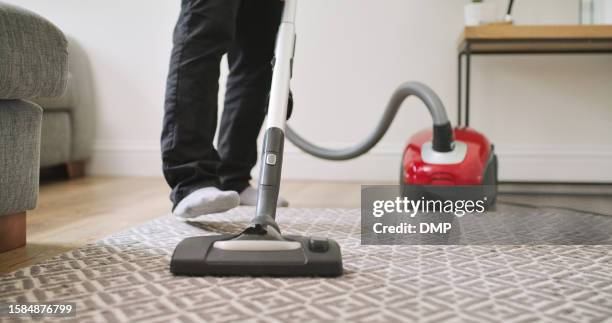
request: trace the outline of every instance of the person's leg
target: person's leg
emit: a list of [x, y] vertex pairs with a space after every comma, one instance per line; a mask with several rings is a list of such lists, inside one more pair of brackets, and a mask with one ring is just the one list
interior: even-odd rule
[[227, 82], [224, 110], [221, 121], [219, 143], [218, 147], [221, 160], [219, 171], [221, 183], [224, 189], [242, 192], [249, 187], [250, 173], [257, 161], [257, 137], [260, 131], [265, 116], [272, 75], [272, 68], [271, 64], [274, 54], [274, 47], [283, 7], [282, 1], [276, 0], [244, 0], [239, 10], [237, 23], [236, 38], [228, 53], [228, 60], [230, 71]]
[[[161, 143], [164, 176], [172, 189], [171, 198], [176, 213], [179, 202], [186, 200], [187, 196], [195, 197], [177, 211], [211, 213], [235, 206], [237, 195], [219, 191], [215, 186], [219, 186], [217, 171], [220, 159], [212, 144], [216, 129], [219, 68], [222, 55], [227, 52], [234, 40], [236, 29], [236, 21], [240, 0], [183, 0], [180, 16], [174, 31], [173, 47], [167, 83], [165, 110]], [[196, 190], [200, 193], [192, 195]]]

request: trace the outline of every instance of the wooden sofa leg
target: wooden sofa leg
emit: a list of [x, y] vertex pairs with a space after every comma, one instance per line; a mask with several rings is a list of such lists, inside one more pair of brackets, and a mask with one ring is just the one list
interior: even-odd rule
[[84, 161], [71, 161], [66, 164], [67, 173], [69, 178], [69, 179], [73, 179], [80, 178], [85, 176], [85, 166], [86, 162]]
[[26, 212], [19, 213], [10, 215], [0, 216], [0, 253], [18, 248], [24, 246], [26, 243]]

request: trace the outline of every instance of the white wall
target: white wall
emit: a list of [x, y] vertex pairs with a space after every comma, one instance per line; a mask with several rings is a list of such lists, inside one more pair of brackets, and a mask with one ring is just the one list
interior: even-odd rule
[[599, 6], [598, 10], [600, 11], [595, 14], [599, 14], [600, 18], [599, 23], [607, 24], [611, 24], [612, 22], [612, 1], [610, 0], [599, 0], [598, 2]]
[[[456, 44], [463, 25], [463, 0], [301, 0], [298, 10], [298, 41], [293, 87], [297, 103], [292, 125], [307, 137], [327, 146], [342, 146], [364, 137], [378, 119], [392, 90], [405, 80], [420, 80], [435, 89], [446, 104], [450, 117], [456, 120]], [[529, 180], [612, 181], [612, 137], [609, 129], [612, 124], [612, 55], [588, 55], [584, 56], [542, 56], [476, 57], [473, 62], [473, 126], [486, 133], [495, 143], [501, 159], [501, 178], [507, 180]], [[160, 166], [158, 142], [163, 108], [164, 87], [171, 42], [171, 32], [178, 13], [179, 0], [105, 0], [10, 0], [44, 15], [81, 43], [90, 56], [97, 93], [97, 137], [91, 171], [98, 174], [158, 175]], [[335, 163], [316, 160], [288, 146], [284, 178], [376, 180], [396, 180], [402, 147], [411, 133], [431, 124], [423, 105], [411, 98], [405, 105], [383, 142], [368, 155], [354, 161]], [[578, 0], [533, 0], [516, 2], [514, 16], [517, 23], [576, 23], [579, 17]], [[505, 1], [499, 1], [501, 13]]]
[[582, 11], [583, 21], [591, 23], [600, 24], [612, 24], [612, 0], [582, 0]]

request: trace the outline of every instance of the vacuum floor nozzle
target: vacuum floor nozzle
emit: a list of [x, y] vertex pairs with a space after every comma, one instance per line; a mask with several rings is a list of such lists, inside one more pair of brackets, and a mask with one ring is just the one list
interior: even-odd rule
[[205, 276], [309, 276], [336, 277], [342, 275], [343, 271], [340, 247], [336, 241], [324, 238], [320, 238], [286, 235], [280, 240], [237, 240], [235, 235], [213, 235], [187, 238], [180, 242], [176, 248], [172, 257], [170, 268], [171, 272], [176, 275]]

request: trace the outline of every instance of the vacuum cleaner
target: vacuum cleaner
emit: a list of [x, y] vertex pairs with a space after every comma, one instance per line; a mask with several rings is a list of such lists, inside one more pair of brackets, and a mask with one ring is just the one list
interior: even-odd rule
[[497, 165], [493, 147], [483, 135], [471, 129], [463, 128], [452, 128], [441, 100], [428, 86], [417, 82], [405, 82], [394, 92], [380, 121], [373, 132], [363, 141], [352, 147], [341, 149], [329, 149], [318, 146], [306, 140], [286, 125], [288, 111], [292, 105], [290, 85], [295, 47], [295, 21], [297, 0], [284, 0], [284, 8], [276, 42], [272, 81], [265, 134], [261, 156], [257, 203], [254, 217], [249, 226], [240, 233], [233, 235], [217, 235], [186, 238], [178, 244], [172, 256], [170, 269], [175, 275], [222, 276], [232, 275], [247, 276], [340, 276], [343, 272], [341, 249], [337, 242], [329, 238], [283, 235], [276, 221], [276, 211], [279, 192], [285, 135], [295, 145], [311, 155], [328, 160], [347, 160], [363, 155], [379, 142], [391, 124], [403, 101], [410, 96], [416, 96], [426, 105], [433, 119], [434, 128], [419, 132], [411, 139], [404, 152], [400, 177], [402, 192], [413, 197], [430, 194], [430, 187], [447, 185], [482, 185], [487, 182], [496, 183]]

